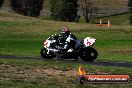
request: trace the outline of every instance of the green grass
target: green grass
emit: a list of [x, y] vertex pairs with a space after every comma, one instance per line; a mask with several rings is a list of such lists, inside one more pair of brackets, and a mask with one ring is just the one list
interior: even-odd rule
[[39, 18], [45, 20], [52, 21], [53, 19], [52, 20], [50, 16], [39, 16]]
[[[110, 20], [110, 22], [112, 25], [116, 25], [120, 26], [121, 25], [125, 26], [126, 25], [130, 25], [129, 20], [130, 13], [124, 13], [122, 14], [118, 14], [116, 15], [103, 17], [99, 18], [92, 19], [91, 18], [90, 23], [97, 24], [99, 24], [100, 20], [101, 19], [102, 19], [103, 25], [104, 26], [106, 27], [108, 23], [108, 20]], [[38, 18], [45, 20], [51, 21], [52, 19], [51, 20], [50, 16], [41, 16]], [[86, 23], [86, 22], [83, 16], [79, 19], [79, 23]]]
[[128, 13], [123, 13], [125, 14], [120, 14], [106, 17], [99, 18], [91, 21], [93, 23], [98, 23], [99, 25], [99, 20], [102, 19], [103, 23], [105, 24], [109, 23], [108, 22], [109, 19], [111, 23], [113, 25], [120, 25], [118, 26], [122, 25], [126, 26], [124, 25], [129, 25], [130, 23], [129, 22], [129, 18], [130, 14]]
[[0, 21], [0, 54], [9, 55], [16, 55], [35, 56], [40, 56], [39, 52], [41, 48], [43, 45], [43, 41], [47, 38], [53, 34], [59, 34], [61, 29], [65, 27], [69, 27], [71, 29], [72, 33], [76, 35], [78, 39], [83, 39], [88, 36], [90, 36], [96, 38], [97, 40], [94, 46], [97, 50], [99, 54], [97, 60], [101, 60], [120, 61], [125, 61], [132, 62], [131, 58], [132, 56], [132, 41], [131, 36], [132, 38], [132, 33], [131, 26], [119, 26], [111, 25], [111, 27], [109, 30], [107, 27], [103, 27], [102, 31], [99, 27], [99, 25], [94, 24], [90, 24], [80, 23], [82, 24], [61, 22], [47, 21], [38, 19], [38, 21], [35, 17], [35, 21], [32, 17], [33, 21], [31, 23], [29, 19], [29, 21], [23, 22], [10, 21]]
[[45, 69], [48, 68], [52, 68], [56, 70], [68, 71], [69, 70], [75, 70], [77, 71], [79, 66], [81, 65], [84, 69], [85, 67], [86, 72], [91, 73], [91, 72], [93, 73], [100, 72], [104, 73], [103, 72], [114, 74], [120, 74], [120, 73], [124, 74], [128, 74], [132, 75], [132, 68], [121, 67], [117, 67], [105, 66], [106, 67], [102, 66], [98, 66], [89, 64], [84, 63], [86, 64], [81, 64], [75, 61], [66, 61], [65, 59], [65, 63], [63, 60], [47, 60], [43, 59], [41, 60], [29, 59], [31, 58], [27, 59], [23, 59], [23, 61], [21, 58], [21, 61], [18, 57], [18, 59], [8, 59], [4, 58], [6, 59], [0, 59], [0, 64], [2, 64], [0, 65], [5, 64], [13, 66], [18, 66], [23, 67], [20, 69], [26, 69], [26, 67], [44, 67]]
[[[15, 14], [3, 12], [0, 12], [0, 54], [9, 55], [13, 55], [36, 56], [40, 56], [40, 55], [39, 51], [43, 45], [43, 41], [51, 35], [56, 33], [59, 34], [61, 29], [65, 27], [67, 27], [71, 29], [72, 33], [76, 35], [79, 39], [82, 39], [88, 36], [90, 36], [96, 38], [97, 40], [94, 46], [92, 47], [96, 48], [99, 54], [97, 60], [119, 61], [128, 62], [132, 62], [132, 27], [128, 22], [128, 18], [129, 14], [125, 14], [109, 17], [102, 18], [104, 22], [105, 23], [106, 23], [108, 19], [110, 19], [112, 24], [110, 29], [109, 30], [105, 24], [105, 26], [104, 25], [102, 30], [100, 29], [98, 24], [87, 24], [83, 22], [81, 23], [72, 23], [52, 21], [45, 21], [50, 20], [49, 17], [40, 17], [41, 19], [34, 18], [30, 17], [27, 17]], [[21, 59], [17, 58], [19, 59], [0, 59], [0, 88], [83, 88], [131, 88], [132, 84], [132, 83], [128, 84], [91, 84], [79, 85], [76, 83], [77, 71], [78, 67], [80, 66], [80, 63], [74, 62], [50, 60], [33, 60], [29, 58], [29, 60], [25, 60]], [[132, 68], [115, 67], [103, 66], [99, 66], [88, 64], [81, 64], [84, 68], [86, 68], [87, 73], [97, 74], [101, 74], [105, 73], [110, 74], [130, 74], [131, 77], [132, 75]], [[95, 23], [99, 23], [99, 19], [97, 19]], [[40, 20], [42, 19], [46, 19], [46, 20]]]

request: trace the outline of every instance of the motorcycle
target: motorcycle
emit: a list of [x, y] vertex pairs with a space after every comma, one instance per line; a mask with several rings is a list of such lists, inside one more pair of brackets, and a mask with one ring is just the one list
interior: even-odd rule
[[72, 39], [74, 38], [69, 37], [66, 39], [66, 43], [67, 41], [69, 45], [73, 45], [71, 43], [75, 42], [73, 43], [75, 43], [75, 47], [74, 51], [73, 48], [69, 48], [66, 52], [65, 49], [63, 52], [62, 47], [60, 49], [60, 45], [57, 45], [61, 43], [57, 42], [60, 40], [49, 39], [51, 38], [46, 39], [46, 41], [44, 41], [44, 45], [40, 51], [41, 56], [46, 59], [60, 58], [63, 59], [73, 59], [78, 60], [80, 58], [85, 61], [90, 62], [94, 61], [97, 57], [98, 55], [98, 51], [97, 53], [96, 49], [95, 49], [91, 46], [95, 43], [96, 39], [91, 37], [86, 37], [83, 41], [77, 40]]

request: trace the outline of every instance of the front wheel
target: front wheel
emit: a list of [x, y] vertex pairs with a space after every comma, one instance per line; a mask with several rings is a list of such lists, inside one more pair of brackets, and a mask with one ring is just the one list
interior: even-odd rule
[[96, 50], [97, 49], [95, 49], [91, 47], [86, 47], [88, 48], [85, 48], [82, 52], [80, 56], [82, 60], [89, 62], [91, 62], [95, 60], [97, 58], [98, 54]]
[[49, 51], [47, 49], [43, 47], [40, 51], [41, 56], [46, 59], [52, 59], [56, 56], [51, 52], [47, 53]]

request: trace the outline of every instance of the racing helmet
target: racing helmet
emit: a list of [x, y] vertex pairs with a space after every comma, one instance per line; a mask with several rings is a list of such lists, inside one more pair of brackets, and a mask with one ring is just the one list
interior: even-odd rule
[[63, 30], [62, 28], [61, 34], [68, 36], [70, 34], [70, 30], [68, 28], [64, 28]]

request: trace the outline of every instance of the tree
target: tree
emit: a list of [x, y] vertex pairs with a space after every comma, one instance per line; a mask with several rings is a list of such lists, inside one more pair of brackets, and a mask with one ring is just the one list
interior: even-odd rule
[[132, 0], [129, 0], [128, 7], [129, 5], [130, 14], [129, 21], [130, 19], [130, 24], [132, 24]]
[[81, 8], [83, 16], [84, 16], [86, 23], [89, 23], [90, 21], [94, 16], [93, 14], [96, 13], [96, 9], [97, 10], [95, 6], [94, 7], [94, 3], [93, 0], [82, 0]]
[[60, 1], [56, 0], [50, 0], [52, 1], [51, 4], [51, 17], [53, 17], [62, 21], [66, 21], [70, 22], [75, 20], [77, 15], [78, 7], [77, 9], [78, 5], [77, 2], [79, 1], [77, 0], [58, 0]]
[[27, 16], [31, 16], [35, 17], [40, 15], [40, 12], [42, 8], [43, 2], [43, 0], [11, 0], [11, 6], [14, 11], [20, 14], [26, 15]]
[[59, 18], [63, 21], [70, 21], [70, 22], [75, 20], [77, 16], [78, 7], [77, 9], [78, 6], [77, 2], [79, 1], [77, 0], [63, 0], [62, 6], [59, 13], [60, 17]]
[[58, 11], [61, 5], [60, 4], [60, 0], [50, 0], [51, 8], [50, 10], [51, 14], [52, 15], [50, 15], [52, 19], [56, 20], [60, 19], [58, 17], [58, 12], [60, 11]]
[[2, 7], [4, 0], [0, 0], [0, 9]]

